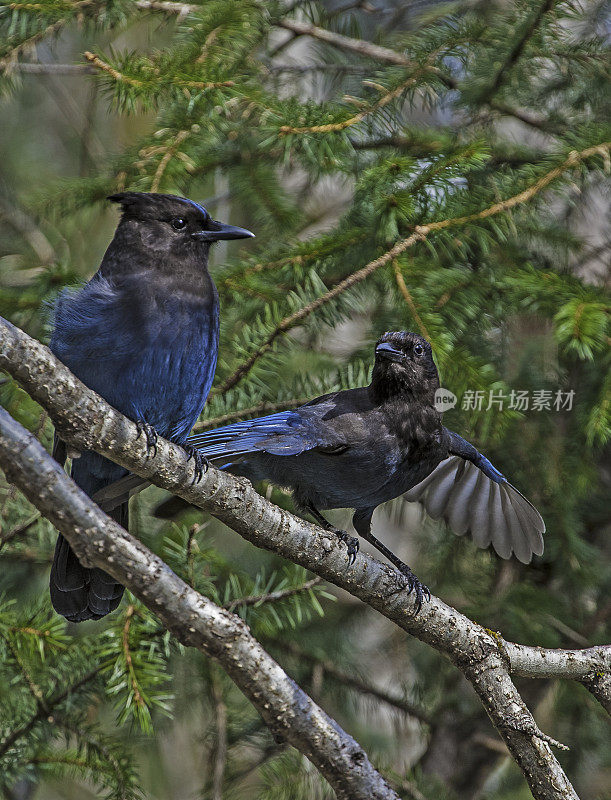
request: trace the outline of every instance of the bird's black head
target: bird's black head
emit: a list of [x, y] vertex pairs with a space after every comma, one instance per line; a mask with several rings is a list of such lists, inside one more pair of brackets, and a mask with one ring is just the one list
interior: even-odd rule
[[404, 397], [408, 399], [414, 399], [433, 405], [435, 391], [439, 386], [438, 372], [432, 356], [432, 349], [428, 341], [416, 333], [400, 331], [384, 333], [377, 343], [375, 350], [375, 362], [373, 370], [371, 387], [378, 399], [393, 397]]
[[188, 199], [172, 195], [138, 192], [122, 192], [108, 196], [108, 199], [121, 205], [123, 214], [119, 229], [123, 229], [125, 235], [136, 238], [135, 244], [142, 247], [154, 249], [157, 255], [161, 257], [165, 254], [184, 257], [185, 253], [205, 249], [205, 255], [214, 241], [254, 237], [253, 233], [245, 229], [225, 224], [212, 219], [204, 207]]

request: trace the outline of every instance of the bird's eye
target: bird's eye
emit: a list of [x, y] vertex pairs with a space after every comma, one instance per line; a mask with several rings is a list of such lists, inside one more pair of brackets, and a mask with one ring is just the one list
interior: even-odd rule
[[414, 354], [417, 356], [422, 356], [424, 352], [424, 347], [420, 344], [416, 344], [413, 349]]
[[173, 229], [178, 231], [184, 229], [187, 223], [186, 222], [183, 218], [175, 218], [171, 220], [171, 225]]

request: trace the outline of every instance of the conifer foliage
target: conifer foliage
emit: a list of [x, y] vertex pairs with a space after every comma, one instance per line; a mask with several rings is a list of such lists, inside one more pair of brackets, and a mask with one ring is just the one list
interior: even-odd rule
[[[609, 308], [604, 272], [610, 245], [604, 226], [610, 159], [608, 45], [602, 1], [313, 2], [105, 0], [2, 1], [0, 14], [0, 107], [4, 130], [0, 171], [0, 314], [44, 341], [48, 335], [48, 308], [60, 289], [92, 275], [115, 221], [103, 198], [124, 189], [182, 194], [204, 203], [213, 215], [255, 230], [257, 240], [215, 251], [213, 268], [222, 310], [220, 365], [199, 429], [300, 404], [326, 391], [367, 384], [374, 341], [386, 330], [415, 329], [431, 341], [444, 385], [459, 398], [445, 422], [477, 443], [536, 502], [547, 522], [546, 553], [529, 566], [506, 564], [432, 523], [420, 523], [404, 501], [393, 502], [375, 520], [400, 550], [413, 547], [415, 569], [440, 597], [510, 640], [548, 647], [584, 647], [608, 639], [610, 576], [604, 553], [609, 476], [602, 464], [611, 432]], [[249, 704], [217, 666], [179, 645], [144, 606], [128, 595], [117, 613], [95, 625], [68, 626], [52, 612], [45, 588], [55, 531], [17, 491], [0, 480], [0, 789], [6, 797], [82, 797], [325, 798], [331, 790], [303, 757], [275, 741]], [[248, 547], [203, 513], [166, 506], [163, 521], [152, 513], [167, 496], [153, 489], [135, 500], [134, 532], [194, 588], [242, 616], [267, 650], [356, 737], [401, 796], [419, 798], [528, 798], [521, 772], [500, 750], [484, 711], [450, 666], [420, 642], [408, 641], [298, 567]], [[550, 680], [523, 687], [529, 704], [572, 750], [560, 757], [584, 799], [604, 796], [604, 714], [579, 686]], [[45, 413], [6, 376], [0, 383], [1, 405], [50, 447], [53, 428]], [[261, 487], [275, 503], [292, 509], [290, 498], [278, 489]]]

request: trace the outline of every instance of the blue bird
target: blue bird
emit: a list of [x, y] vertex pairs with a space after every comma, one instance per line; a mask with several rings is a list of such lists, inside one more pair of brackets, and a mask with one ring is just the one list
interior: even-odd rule
[[[214, 241], [252, 237], [251, 231], [214, 221], [204, 207], [187, 199], [171, 195], [125, 192], [107, 198], [121, 205], [122, 217], [96, 274], [82, 289], [62, 292], [56, 303], [50, 349], [76, 376], [118, 410], [138, 423], [149, 447], [154, 449], [157, 434], [184, 446], [187, 435], [204, 407], [216, 369], [219, 331], [219, 302], [216, 288], [208, 270], [209, 249]], [[65, 539], [59, 535], [49, 582], [54, 609], [73, 622], [100, 618], [118, 607], [124, 588], [103, 570], [83, 568]], [[73, 459], [71, 476], [90, 497], [126, 474], [126, 470], [90, 450]], [[112, 517], [127, 529], [128, 509], [126, 501], [113, 510]], [[68, 454], [65, 444], [56, 437], [53, 454], [62, 465]], [[206, 460], [191, 446], [185, 447], [196, 460], [200, 477]]]
[[[408, 589], [415, 592], [417, 610], [429, 592], [406, 565], [370, 532], [372, 516], [376, 506], [400, 496], [423, 504], [430, 517], [445, 519], [456, 535], [470, 533], [478, 547], [491, 545], [502, 558], [516, 557], [524, 564], [543, 552], [544, 521], [534, 507], [473, 445], [443, 426], [434, 402], [439, 379], [429, 342], [415, 333], [393, 332], [384, 334], [377, 344], [370, 386], [324, 395], [298, 408], [234, 424], [192, 436], [187, 440], [218, 466], [254, 481], [267, 480], [291, 490], [299, 510], [312, 516], [323, 528], [335, 533], [347, 546], [349, 562], [355, 561], [359, 539], [333, 527], [321, 513], [321, 509], [354, 508], [353, 524], [358, 534], [380, 551], [406, 576]], [[136, 476], [128, 476], [95, 498], [108, 509], [146, 483]]]

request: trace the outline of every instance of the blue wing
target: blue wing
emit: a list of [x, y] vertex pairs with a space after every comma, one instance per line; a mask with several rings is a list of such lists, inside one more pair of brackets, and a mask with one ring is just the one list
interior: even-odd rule
[[285, 456], [298, 455], [313, 448], [329, 446], [328, 435], [311, 420], [294, 411], [284, 411], [264, 417], [243, 421], [220, 428], [188, 437], [187, 443], [201, 450], [207, 458], [212, 459], [228, 456], [232, 457], [255, 452], [264, 452], [274, 455]]

